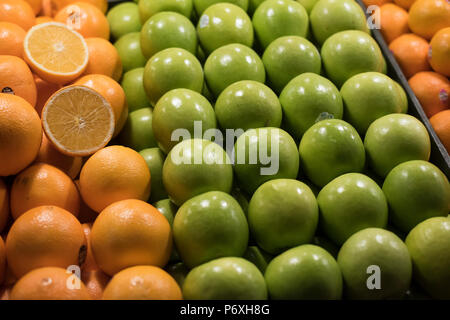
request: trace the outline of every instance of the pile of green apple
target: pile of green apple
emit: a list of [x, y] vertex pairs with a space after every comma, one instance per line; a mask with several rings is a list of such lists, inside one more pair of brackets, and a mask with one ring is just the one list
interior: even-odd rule
[[[430, 140], [427, 130], [419, 120], [407, 114], [408, 100], [402, 87], [388, 76], [385, 59], [376, 41], [371, 37], [363, 11], [354, 0], [142, 0], [115, 5], [107, 14], [125, 72], [121, 82], [126, 94], [130, 113], [126, 126], [116, 142], [138, 150], [147, 161], [152, 177], [152, 192], [149, 201], [165, 215], [173, 227], [175, 249], [167, 270], [180, 282], [185, 299], [389, 299], [426, 297], [450, 299], [450, 187], [447, 177], [430, 161]], [[234, 141], [234, 154], [230, 154], [207, 134], [210, 129], [243, 131]], [[262, 144], [275, 151], [279, 154], [278, 171], [264, 176], [261, 170], [268, 166], [260, 153]], [[172, 134], [178, 129], [186, 129], [194, 138], [175, 141]], [[176, 162], [175, 157], [192, 160], [196, 157], [223, 161]], [[195, 132], [195, 123], [201, 122], [201, 132]]]

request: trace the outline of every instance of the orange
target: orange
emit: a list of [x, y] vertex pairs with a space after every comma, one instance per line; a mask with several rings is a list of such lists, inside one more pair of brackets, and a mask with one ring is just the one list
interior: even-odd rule
[[408, 13], [402, 8], [392, 3], [388, 3], [380, 7], [380, 13], [381, 33], [388, 44], [401, 35], [409, 32], [408, 23]]
[[30, 210], [20, 216], [13, 224], [8, 234], [6, 241], [6, 253], [8, 264], [14, 274], [19, 278], [31, 270], [43, 267], [60, 267], [65, 269], [72, 265], [80, 265], [85, 261], [80, 261], [85, 255], [86, 246], [84, 233], [81, 225], [75, 217], [69, 212], [55, 206], [41, 206]]
[[7, 186], [2, 178], [0, 178], [0, 232], [2, 232], [6, 225], [8, 221], [10, 211], [9, 204], [9, 194]]
[[54, 94], [47, 102], [42, 112], [42, 122], [46, 136], [50, 140], [57, 150], [64, 154], [71, 156], [86, 156], [94, 153], [105, 146], [110, 140], [114, 131], [114, 114], [110, 104], [105, 99], [102, 95], [90, 88], [83, 86], [72, 85], [61, 89]]
[[35, 23], [35, 15], [31, 6], [26, 2], [22, 0], [0, 0], [0, 21], [5, 21], [17, 24], [21, 27], [26, 31], [32, 27]]
[[76, 2], [62, 8], [54, 17], [55, 21], [66, 24], [71, 28], [80, 33], [84, 38], [95, 37], [99, 37], [108, 40], [110, 35], [110, 30], [108, 21], [102, 11], [101, 11], [95, 6], [89, 3], [83, 2]]
[[394, 0], [395, 3], [401, 7], [406, 10], [409, 10], [412, 5], [416, 0]]
[[5, 245], [3, 240], [0, 236], [0, 285], [3, 284], [4, 279], [5, 281], [6, 265], [6, 256]]
[[100, 270], [94, 270], [96, 271], [82, 272], [81, 278], [87, 289], [90, 295], [93, 300], [101, 300], [102, 298], [103, 292], [105, 288], [110, 280], [110, 277], [104, 273]]
[[49, 22], [53, 22], [54, 21], [51, 17], [45, 16], [38, 16], [40, 17], [36, 17], [35, 21], [35, 25], [41, 24]]
[[418, 35], [428, 40], [430, 40], [436, 32], [443, 28], [450, 27], [450, 4], [448, 0], [418, 0], [414, 2], [409, 11], [409, 26], [412, 31]]
[[94, 223], [91, 233], [91, 243], [95, 259], [101, 270], [112, 276], [123, 269], [138, 265], [152, 265], [162, 267], [166, 265], [169, 259], [172, 248], [172, 235], [171, 228], [166, 218], [153, 206], [143, 201], [130, 199], [117, 202], [109, 206], [101, 212]]
[[435, 71], [440, 73], [450, 78], [450, 27], [439, 30], [433, 37], [430, 43], [430, 48], [428, 57], [430, 65]]
[[152, 266], [135, 266], [121, 271], [113, 277], [105, 289], [103, 295], [103, 300], [182, 300], [182, 293], [180, 288], [176, 281], [165, 271], [160, 268]]
[[137, 199], [147, 201], [150, 194], [150, 172], [143, 157], [137, 152], [132, 149], [121, 146], [110, 146], [97, 152], [87, 160], [82, 169], [80, 175], [80, 189], [83, 199], [90, 208], [97, 212], [100, 212], [112, 203], [122, 200], [129, 199]]
[[82, 157], [73, 157], [63, 154], [56, 149], [48, 139], [44, 133], [43, 135], [42, 143], [37, 157], [35, 161], [37, 163], [45, 163], [53, 166], [61, 170], [71, 178], [76, 178], [81, 170], [82, 164]]
[[94, 258], [90, 241], [90, 237], [92, 225], [92, 223], [84, 223], [83, 225], [82, 223], [83, 230], [86, 238], [87, 248], [86, 258], [84, 263], [82, 267], [84, 273], [85, 272], [89, 272], [99, 270], [99, 268]]
[[35, 106], [37, 97], [37, 91], [33, 76], [30, 69], [22, 59], [15, 56], [7, 55], [0, 55], [0, 92], [5, 93], [10, 93], [23, 98], [30, 103], [33, 108]]
[[120, 132], [124, 126], [128, 115], [128, 110], [125, 93], [123, 89], [120, 84], [111, 78], [104, 75], [97, 74], [93, 74], [84, 76], [74, 82], [74, 84], [87, 86], [93, 89], [102, 95], [110, 104], [114, 112], [115, 120], [115, 129], [113, 137], [117, 136]]
[[35, 76], [35, 82], [37, 90], [37, 99], [35, 108], [39, 115], [41, 115], [43, 109], [48, 99], [57, 91], [62, 87], [61, 85], [48, 82], [44, 80], [43, 80], [37, 76]]
[[400, 36], [390, 43], [389, 48], [395, 57], [407, 79], [408, 79], [418, 72], [431, 70], [427, 58], [429, 46], [426, 40], [414, 34], [409, 33]]
[[64, 84], [73, 80], [80, 76], [84, 71], [88, 62], [88, 51], [86, 43], [81, 35], [73, 31], [61, 23], [50, 22], [39, 24], [30, 29], [24, 40], [24, 57], [35, 73], [44, 80], [53, 83]]
[[430, 120], [431, 124], [436, 132], [447, 151], [450, 152], [450, 110], [444, 110], [434, 115]]
[[13, 218], [16, 219], [24, 213], [36, 207], [48, 205], [57, 206], [66, 210], [76, 216], [78, 215], [80, 204], [80, 197], [77, 189], [71, 178], [62, 171], [55, 167], [44, 163], [38, 163], [29, 167], [16, 176], [11, 189], [11, 213]]
[[35, 15], [36, 15], [41, 11], [42, 7], [42, 0], [25, 0], [32, 8]]
[[38, 153], [42, 138], [42, 130], [40, 118], [34, 108], [26, 101], [21, 97], [10, 94], [6, 94], [0, 93], [0, 176], [5, 176], [14, 175], [21, 171], [34, 161]]
[[58, 11], [64, 7], [70, 4], [72, 4], [76, 2], [85, 2], [94, 5], [104, 13], [106, 13], [108, 5], [107, 0], [50, 0], [55, 10]]
[[4, 285], [6, 286], [0, 286], [0, 300], [10, 300], [9, 298], [12, 287], [12, 286], [7, 285], [9, 286]]
[[53, 17], [54, 13], [54, 9], [53, 7], [52, 0], [42, 0], [42, 8], [41, 12], [43, 16], [52, 17]]
[[71, 283], [74, 275], [67, 273], [65, 269], [56, 267], [45, 267], [43, 268], [35, 269], [24, 276], [15, 284], [10, 294], [10, 300], [91, 300], [88, 290], [81, 281], [76, 282], [79, 284], [79, 288], [69, 287], [66, 283]]
[[116, 81], [119, 81], [121, 77], [123, 69], [121, 60], [117, 50], [110, 42], [102, 38], [87, 38], [86, 41], [88, 47], [89, 55], [89, 59], [87, 67], [84, 74], [101, 74], [112, 78]]
[[363, 0], [363, 4], [364, 3], [366, 7], [368, 7], [372, 5], [375, 5], [380, 7], [385, 4], [388, 3], [392, 2], [392, 0]]
[[449, 94], [450, 96], [450, 81], [445, 77], [435, 72], [428, 71], [430, 72], [419, 72], [409, 79], [409, 85], [420, 102], [427, 116], [432, 117], [433, 115], [450, 107]]
[[[82, 223], [86, 223], [90, 224], [93, 223], [98, 215], [99, 214], [90, 208], [86, 205], [81, 196], [80, 203], [80, 211], [78, 217], [79, 221]], [[79, 180], [75, 180], [75, 184], [77, 187], [79, 191], [80, 189]]]
[[12, 55], [21, 58], [23, 54], [23, 41], [26, 34], [25, 30], [16, 24], [8, 22], [0, 22], [0, 55]]

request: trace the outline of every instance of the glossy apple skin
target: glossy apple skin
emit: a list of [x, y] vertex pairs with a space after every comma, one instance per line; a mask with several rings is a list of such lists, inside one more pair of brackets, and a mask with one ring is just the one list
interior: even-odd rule
[[157, 142], [154, 136], [152, 126], [152, 121], [153, 113], [151, 108], [143, 108], [138, 110], [131, 112], [128, 117], [124, 127], [121, 132], [118, 138], [122, 144], [131, 148], [139, 152], [144, 149], [157, 147]]
[[229, 3], [238, 6], [244, 10], [245, 11], [247, 11], [249, 6], [249, 0], [193, 0], [195, 10], [198, 16], [201, 16], [207, 8], [218, 3]]
[[133, 32], [125, 35], [119, 38], [114, 44], [119, 54], [123, 67], [123, 71], [124, 73], [133, 69], [137, 68], [144, 67], [147, 61], [142, 52], [140, 42], [140, 32]]
[[[151, 203], [156, 202], [162, 199], [167, 198], [167, 193], [162, 182], [162, 168], [164, 163], [165, 157], [162, 151], [158, 148], [149, 148], [142, 150], [139, 152], [146, 162], [151, 174], [151, 193], [149, 201]], [[169, 217], [165, 216], [171, 225], [172, 222]]]
[[119, 4], [110, 10], [107, 15], [107, 19], [109, 23], [112, 37], [117, 39], [126, 34], [133, 32], [138, 32], [141, 30], [142, 26], [139, 15], [139, 10], [137, 4], [128, 2], [128, 3]]
[[143, 24], [151, 17], [156, 14], [160, 12], [168, 11], [180, 13], [189, 19], [192, 17], [193, 11], [193, 0], [140, 0], [138, 4], [141, 22]]
[[147, 107], [150, 107], [150, 103], [148, 100], [143, 84], [144, 67], [133, 69], [125, 73], [121, 81], [121, 85], [124, 90], [129, 110], [130, 113], [139, 109]]

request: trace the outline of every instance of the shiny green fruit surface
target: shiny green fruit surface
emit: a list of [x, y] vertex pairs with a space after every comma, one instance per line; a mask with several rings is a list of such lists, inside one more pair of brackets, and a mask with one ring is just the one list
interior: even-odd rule
[[130, 113], [139, 109], [143, 108], [150, 107], [150, 103], [148, 100], [143, 84], [144, 67], [133, 69], [125, 73], [121, 81], [121, 85], [125, 93], [128, 106]]
[[251, 47], [253, 45], [254, 35], [252, 22], [245, 11], [238, 6], [228, 3], [218, 3], [207, 8], [200, 17], [197, 27], [197, 31], [200, 43], [206, 54], [208, 55], [215, 50], [227, 44], [238, 43]]
[[401, 163], [412, 160], [420, 160], [429, 161], [431, 147], [429, 135], [424, 125], [417, 118], [404, 114], [391, 114], [380, 118], [373, 122], [369, 127], [366, 133], [364, 141], [367, 156], [369, 165], [379, 176], [384, 177], [395, 167]]
[[149, 168], [151, 176], [151, 193], [150, 197], [149, 202], [155, 202], [165, 198], [167, 198], [167, 193], [164, 188], [162, 181], [162, 168], [165, 160], [165, 156], [159, 148], [149, 148], [143, 150], [139, 152], [146, 162]]
[[114, 44], [119, 54], [123, 67], [123, 71], [126, 72], [136, 68], [144, 67], [147, 60], [144, 56], [141, 49], [140, 40], [140, 32], [134, 32], [121, 36]]
[[371, 227], [382, 228], [386, 227], [388, 220], [388, 207], [386, 199], [380, 187], [371, 179], [363, 174], [355, 173], [347, 173], [336, 178], [326, 185], [320, 192], [317, 198], [320, 210], [320, 219], [322, 228], [327, 236], [336, 243], [341, 245], [353, 234], [363, 229]]
[[258, 55], [250, 48], [240, 44], [231, 44], [219, 48], [210, 55], [206, 61], [204, 66], [205, 78], [209, 89], [210, 89], [214, 96], [218, 97], [223, 90], [233, 83], [243, 80], [252, 80], [264, 83], [266, 78], [266, 75], [263, 63]]
[[163, 182], [166, 190], [170, 198], [175, 204], [180, 205], [191, 198], [200, 194], [210, 191], [222, 191], [228, 193], [231, 191], [233, 180], [233, 171], [231, 161], [223, 148], [211, 141], [199, 139], [191, 139], [182, 141], [173, 148], [166, 158], [163, 168]]
[[305, 73], [296, 77], [288, 83], [281, 93], [280, 100], [283, 109], [284, 117], [284, 122], [290, 132], [296, 139], [300, 140], [304, 133], [320, 119], [323, 118], [325, 119], [330, 117], [336, 119], [341, 119], [343, 116], [343, 104], [341, 96], [338, 90], [332, 82], [322, 76], [312, 73]]
[[439, 216], [448, 216], [450, 207], [450, 186], [447, 178], [439, 168], [428, 162], [420, 160], [415, 160], [406, 162], [400, 164], [390, 171], [385, 180], [383, 186], [383, 190], [387, 198], [390, 209], [390, 216], [394, 225], [404, 232], [408, 232], [418, 224], [426, 219]]
[[192, 15], [193, 11], [193, 0], [139, 0], [138, 4], [141, 21], [143, 25], [149, 18], [158, 13], [168, 11], [180, 13], [190, 19]]
[[165, 216], [169, 223], [172, 228], [173, 225], [174, 217], [175, 217], [177, 210], [178, 212], [178, 207], [169, 199], [161, 199], [152, 205], [156, 208]]
[[265, 277], [269, 293], [271, 299], [278, 300], [336, 300], [341, 298], [342, 294], [342, 276], [336, 261], [326, 250], [314, 245], [302, 245], [286, 251], [273, 259], [269, 264], [265, 273]]
[[[180, 138], [182, 138], [181, 134], [188, 133], [190, 137], [194, 137], [194, 134], [199, 134], [198, 138], [202, 138], [205, 131], [209, 129], [216, 129], [216, 119], [214, 110], [208, 100], [199, 93], [188, 89], [174, 89], [165, 94], [157, 103], [153, 111], [153, 125], [155, 137], [163, 151], [167, 153], [178, 143]], [[201, 131], [195, 133], [195, 126], [201, 127]]]
[[345, 285], [345, 295], [351, 299], [371, 300], [392, 299], [399, 299], [403, 297], [408, 289], [410, 284], [412, 273], [412, 265], [410, 255], [406, 246], [403, 241], [391, 232], [383, 229], [375, 228], [368, 228], [358, 232], [353, 235], [344, 243], [339, 252], [337, 261], [341, 269]]
[[318, 205], [315, 196], [308, 186], [299, 181], [291, 179], [275, 179], [262, 184], [254, 193], [249, 204], [249, 209], [248, 218], [250, 229], [254, 239], [261, 248], [270, 253], [277, 254], [290, 248], [303, 244], [309, 243], [312, 239], [316, 230], [319, 217]]
[[218, 258], [230, 256], [242, 256], [247, 249], [249, 233], [247, 221], [243, 211], [236, 200], [231, 196], [223, 192], [213, 191], [198, 195], [185, 202], [178, 210], [174, 220], [173, 229], [174, 240], [178, 251], [184, 263], [190, 268], [195, 267], [199, 265]]
[[256, 81], [244, 80], [232, 84], [225, 89], [219, 96], [215, 104], [215, 110], [218, 121], [220, 125], [223, 129], [241, 129], [245, 131], [249, 129], [269, 126], [272, 127], [280, 127], [282, 118], [282, 111], [280, 103], [276, 94], [268, 87], [262, 83]]
[[285, 36], [294, 35], [302, 37], [306, 37], [308, 32], [309, 22], [308, 15], [304, 7], [296, 1], [290, 0], [268, 0], [260, 4], [253, 16], [252, 20], [256, 35], [263, 48], [265, 48], [274, 40], [280, 37]]
[[184, 282], [182, 290], [184, 299], [191, 300], [263, 300], [267, 299], [267, 290], [263, 275], [254, 264], [242, 258], [232, 257], [227, 257], [214, 260], [199, 266], [191, 270]]
[[344, 121], [335, 119], [319, 121], [305, 132], [299, 146], [300, 159], [302, 167], [308, 178], [317, 186], [324, 186], [335, 178], [345, 173], [360, 172], [364, 169], [365, 161], [365, 152], [363, 143], [356, 130], [349, 124]]
[[249, 0], [193, 0], [195, 10], [198, 16], [201, 16], [204, 11], [211, 6], [218, 3], [230, 3], [240, 7], [241, 8], [245, 11], [247, 11], [249, 4]]
[[131, 112], [128, 117], [124, 127], [120, 133], [119, 138], [122, 144], [135, 150], [139, 152], [144, 149], [157, 147], [157, 143], [153, 133], [152, 124], [153, 111], [149, 108], [143, 108], [138, 110]]
[[156, 105], [157, 101], [166, 93], [171, 90], [179, 88], [186, 88], [197, 92], [201, 92], [203, 88], [203, 72], [201, 64], [194, 55], [184, 49], [176, 48], [170, 48], [159, 52], [152, 57], [146, 64], [144, 74], [144, 87], [148, 97], [152, 105]]
[[304, 38], [296, 36], [286, 36], [274, 40], [266, 49], [262, 58], [266, 71], [268, 80], [276, 92], [280, 92], [292, 79], [301, 74], [309, 72], [319, 74], [321, 70], [321, 60], [319, 52], [313, 44], [308, 40]]
[[129, 2], [125, 3], [121, 3], [114, 7], [108, 12], [107, 17], [109, 24], [112, 36], [117, 39], [126, 34], [133, 32], [138, 32], [141, 30], [142, 26], [139, 15], [138, 5], [134, 3]]

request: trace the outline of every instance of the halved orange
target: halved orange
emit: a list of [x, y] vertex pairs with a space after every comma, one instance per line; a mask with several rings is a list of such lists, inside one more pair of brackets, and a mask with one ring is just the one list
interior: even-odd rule
[[113, 109], [104, 97], [92, 89], [88, 87], [76, 85], [71, 85], [61, 89], [51, 96], [47, 102], [42, 112], [42, 122], [45, 133], [47, 137], [59, 151], [70, 156], [87, 156], [92, 154], [104, 147], [111, 139], [114, 131], [115, 121]]
[[48, 22], [36, 25], [29, 30], [24, 40], [24, 58], [38, 76], [48, 82], [59, 84], [65, 84], [76, 79], [83, 73], [87, 66], [88, 62], [88, 48], [84, 39], [80, 34], [61, 23], [53, 22]]

